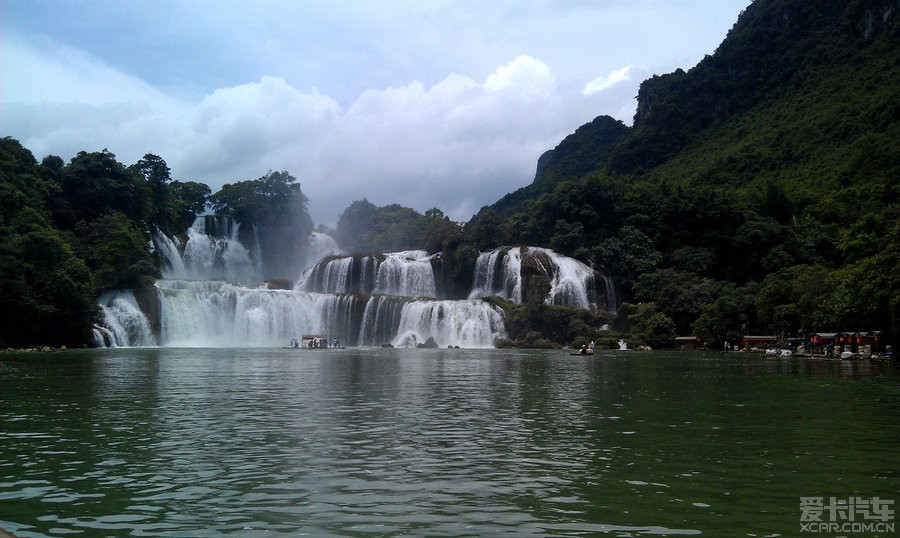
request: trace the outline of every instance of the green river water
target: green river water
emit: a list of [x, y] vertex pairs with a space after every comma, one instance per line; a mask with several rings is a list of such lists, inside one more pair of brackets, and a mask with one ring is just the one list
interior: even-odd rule
[[[841, 534], [801, 530], [801, 497], [900, 501], [900, 378], [897, 365], [887, 362], [774, 359], [736, 353], [599, 352], [590, 357], [570, 356], [568, 351], [364, 349], [318, 351], [278, 349], [163, 349], [86, 350], [52, 354], [0, 354], [0, 528], [19, 536], [668, 536], [895, 536], [888, 531]], [[826, 510], [821, 521], [846, 521]]]

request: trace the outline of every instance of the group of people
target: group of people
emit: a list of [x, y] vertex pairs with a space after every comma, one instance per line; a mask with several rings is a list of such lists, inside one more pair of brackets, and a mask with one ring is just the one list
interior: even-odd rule
[[[311, 349], [330, 348], [340, 348], [340, 339], [329, 340], [326, 338], [309, 338], [304, 347]], [[301, 346], [301, 342], [295, 338], [292, 338], [290, 342], [290, 348], [295, 349], [299, 349]]]

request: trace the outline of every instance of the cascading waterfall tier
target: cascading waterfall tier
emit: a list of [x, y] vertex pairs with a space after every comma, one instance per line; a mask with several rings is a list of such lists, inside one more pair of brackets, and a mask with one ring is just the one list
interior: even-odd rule
[[206, 217], [198, 217], [188, 230], [184, 239], [173, 239], [160, 232], [153, 234], [153, 244], [161, 258], [163, 278], [206, 280], [219, 278], [247, 282], [257, 282], [261, 280], [260, 262], [254, 254], [259, 252], [258, 246], [254, 248], [253, 253], [238, 240], [240, 225], [230, 219]]
[[308, 268], [295, 285], [295, 289], [320, 293], [352, 293], [375, 294], [408, 297], [437, 298], [435, 276], [432, 264], [435, 257], [423, 250], [414, 250], [371, 256], [332, 257], [321, 261]]
[[120, 292], [105, 292], [98, 301], [104, 325], [95, 325], [93, 332], [95, 343], [98, 347], [119, 347], [123, 346], [136, 347], [156, 346], [156, 342], [149, 320], [138, 304], [133, 291], [122, 291]]
[[506, 336], [502, 310], [480, 299], [495, 294], [517, 303], [536, 301], [598, 310], [598, 304], [614, 310], [615, 300], [608, 279], [598, 295], [595, 272], [579, 261], [536, 247], [505, 247], [480, 254], [475, 262], [474, 281], [467, 300], [442, 297], [442, 287], [435, 274], [446, 272], [440, 255], [418, 250], [363, 256], [340, 256], [338, 246], [326, 234], [312, 234], [309, 251], [324, 257], [307, 266], [292, 289], [281, 282], [261, 283], [259, 265], [255, 257], [259, 245], [246, 248], [238, 238], [239, 227], [228, 220], [198, 219], [182, 238], [174, 239], [157, 232], [153, 239], [165, 275], [149, 290], [110, 292], [99, 299], [104, 321], [94, 329], [97, 346], [282, 347], [306, 334], [320, 334], [349, 346], [417, 346], [432, 340], [439, 346], [488, 347]]
[[[432, 336], [440, 346], [491, 347], [496, 339], [505, 336], [500, 309], [482, 301], [417, 301], [411, 298], [354, 294], [323, 294], [292, 290], [272, 290], [264, 286], [253, 287], [222, 281], [160, 280], [155, 283], [159, 304], [160, 345], [176, 347], [280, 347], [305, 334], [322, 334], [345, 345], [377, 346], [387, 343], [398, 345], [415, 345]], [[130, 330], [120, 330], [115, 326], [106, 329], [116, 335], [105, 337], [107, 345], [128, 346], [156, 345], [148, 336], [150, 323], [137, 306], [130, 291], [106, 298], [112, 319], [119, 319], [112, 307], [128, 314]]]
[[545, 304], [562, 305], [594, 310], [602, 309], [610, 311], [615, 311], [615, 300], [609, 280], [604, 277], [604, 287], [601, 298], [596, 285], [596, 272], [580, 261], [560, 255], [549, 249], [537, 247], [502, 247], [492, 251], [481, 253], [476, 262], [473, 288], [469, 298], [473, 299], [495, 295], [519, 304], [526, 302], [529, 297], [539, 296]]

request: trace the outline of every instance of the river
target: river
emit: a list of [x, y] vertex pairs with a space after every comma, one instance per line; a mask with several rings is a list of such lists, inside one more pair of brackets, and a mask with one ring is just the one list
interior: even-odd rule
[[800, 536], [802, 497], [900, 500], [900, 380], [896, 366], [888, 362], [767, 359], [759, 355], [608, 351], [590, 357], [570, 356], [568, 351], [448, 350], [358, 348], [342, 350], [117, 348], [46, 354], [0, 354], [0, 528], [20, 536], [274, 536], [584, 536], [695, 535], [718, 536]]

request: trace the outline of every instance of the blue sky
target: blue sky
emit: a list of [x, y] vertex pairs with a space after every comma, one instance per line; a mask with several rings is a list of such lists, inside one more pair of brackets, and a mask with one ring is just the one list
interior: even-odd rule
[[631, 124], [639, 82], [651, 76], [690, 67], [714, 51], [750, 0], [369, 1], [77, 1], [1, 0], [0, 11], [0, 134], [18, 139], [40, 159], [50, 153], [68, 160], [81, 150], [109, 149], [127, 166], [149, 152], [165, 158], [175, 179], [202, 181], [216, 190], [225, 183], [261, 177], [268, 169], [290, 171], [301, 183], [315, 221], [331, 225], [350, 202], [364, 197], [377, 204], [399, 203], [423, 211], [436, 206], [456, 220], [466, 220], [481, 207], [530, 182], [539, 156], [579, 126], [604, 113]]

